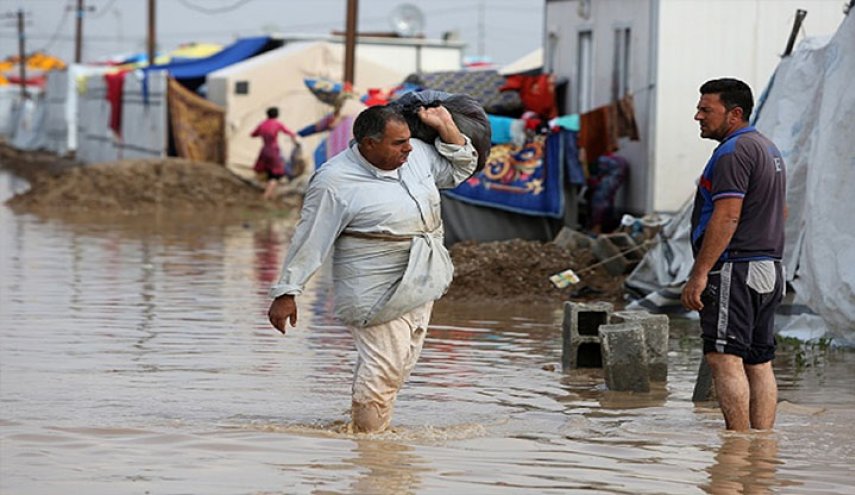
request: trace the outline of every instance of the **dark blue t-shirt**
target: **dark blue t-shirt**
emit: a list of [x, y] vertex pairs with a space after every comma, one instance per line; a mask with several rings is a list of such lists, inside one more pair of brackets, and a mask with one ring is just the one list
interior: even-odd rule
[[731, 134], [715, 149], [703, 172], [698, 185], [692, 217], [692, 245], [695, 256], [700, 249], [706, 228], [713, 211], [715, 201], [723, 198], [738, 197], [743, 199], [741, 214], [736, 232], [720, 260], [739, 261], [762, 259], [781, 259], [784, 245], [784, 221], [786, 178], [785, 166], [780, 152], [774, 144], [753, 127], [745, 127]]

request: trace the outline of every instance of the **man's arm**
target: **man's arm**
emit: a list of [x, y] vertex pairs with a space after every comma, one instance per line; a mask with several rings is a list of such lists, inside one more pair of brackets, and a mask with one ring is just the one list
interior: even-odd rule
[[297, 310], [295, 296], [300, 294], [305, 284], [329, 255], [333, 248], [335, 241], [349, 221], [345, 203], [334, 194], [330, 184], [319, 185], [320, 180], [314, 180], [306, 194], [300, 220], [291, 241], [291, 245], [283, 265], [281, 278], [270, 290], [270, 296], [274, 298], [267, 315], [271, 324], [284, 334], [287, 321], [293, 326], [297, 323]]
[[729, 197], [717, 200], [714, 204], [714, 210], [704, 233], [702, 245], [693, 266], [688, 280], [682, 292], [681, 299], [683, 305], [690, 310], [698, 310], [702, 309], [701, 295], [707, 286], [708, 274], [729, 244], [737, 228], [740, 218], [743, 201], [742, 197]]
[[448, 188], [455, 187], [471, 176], [477, 167], [478, 159], [478, 154], [469, 138], [460, 132], [446, 108], [441, 106], [429, 108], [420, 108], [418, 115], [423, 122], [436, 130], [439, 135], [431, 151], [431, 168], [434, 174], [436, 186], [440, 188]]

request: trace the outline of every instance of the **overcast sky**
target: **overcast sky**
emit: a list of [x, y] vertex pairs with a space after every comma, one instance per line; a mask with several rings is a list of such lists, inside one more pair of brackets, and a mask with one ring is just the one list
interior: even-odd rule
[[[226, 44], [237, 38], [275, 32], [290, 34], [329, 34], [332, 30], [344, 30], [347, 0], [157, 0], [157, 30], [158, 48], [168, 50], [186, 42], [214, 42]], [[429, 38], [440, 38], [445, 31], [456, 31], [467, 46], [465, 54], [477, 56], [481, 50], [495, 62], [502, 64], [513, 61], [541, 45], [543, 25], [544, 0], [359, 0], [359, 31], [391, 31], [390, 14], [396, 6], [406, 3], [416, 5], [424, 14], [424, 33]], [[146, 50], [147, 0], [85, 0], [85, 4], [95, 8], [84, 16], [84, 61], [90, 61], [114, 54]], [[75, 16], [72, 8], [77, 0], [0, 0], [0, 16], [14, 14], [20, 7], [27, 15], [27, 52], [41, 49], [72, 62], [74, 55]], [[15, 18], [1, 18], [0, 27], [0, 58], [18, 53]]]

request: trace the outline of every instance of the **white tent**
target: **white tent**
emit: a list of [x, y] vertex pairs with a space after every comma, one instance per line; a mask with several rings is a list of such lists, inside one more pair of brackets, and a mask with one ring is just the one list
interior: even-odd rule
[[[323, 41], [291, 44], [209, 74], [206, 79], [208, 99], [224, 107], [226, 114], [226, 161], [228, 168], [239, 175], [247, 178], [253, 176], [252, 168], [261, 145], [260, 139], [250, 137], [250, 133], [265, 117], [265, 109], [276, 105], [280, 111], [279, 119], [294, 131], [317, 121], [333, 109], [320, 101], [305, 87], [304, 78], [323, 78], [341, 81], [344, 62], [344, 46]], [[401, 83], [406, 76], [359, 56], [357, 49], [354, 87], [360, 94], [369, 87], [388, 88]], [[352, 101], [343, 110], [344, 115], [359, 112], [362, 105]], [[321, 137], [306, 140], [309, 156]]]
[[541, 46], [516, 60], [504, 66], [499, 70], [499, 74], [506, 76], [510, 75], [523, 73], [541, 69], [543, 68], [544, 54], [543, 46]]
[[[788, 275], [796, 294], [794, 303], [803, 304], [822, 319], [821, 326], [840, 343], [855, 344], [855, 217], [851, 203], [855, 188], [855, 91], [851, 83], [855, 80], [855, 15], [848, 15], [830, 41], [820, 45], [816, 41], [804, 43], [790, 56], [781, 61], [758, 108], [755, 126], [774, 141], [783, 154], [787, 168], [787, 203], [789, 211], [786, 227], [787, 240], [784, 257]], [[649, 298], [661, 298], [664, 289], [677, 287], [684, 282], [688, 273], [683, 262], [676, 266], [659, 251], [653, 250], [627, 280], [627, 286], [644, 291], [658, 285], [660, 289]], [[789, 325], [819, 327], [803, 318]], [[683, 235], [678, 251], [686, 253], [688, 237]], [[689, 222], [686, 215], [678, 215], [673, 222]]]

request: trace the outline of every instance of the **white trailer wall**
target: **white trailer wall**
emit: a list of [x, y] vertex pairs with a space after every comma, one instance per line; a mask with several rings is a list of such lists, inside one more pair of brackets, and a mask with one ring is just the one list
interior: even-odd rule
[[[640, 130], [640, 142], [621, 138], [619, 154], [627, 158], [630, 163], [629, 179], [618, 200], [619, 204], [637, 213], [648, 211], [652, 194], [650, 158], [653, 128], [649, 123], [655, 96], [651, 65], [653, 55], [651, 26], [654, 21], [655, 12], [651, 10], [656, 3], [648, 0], [617, 0], [582, 2], [572, 1], [549, 1], [546, 6], [544, 66], [545, 70], [569, 81], [565, 98], [568, 107], [559, 110], [568, 113], [582, 113], [612, 102], [612, 82], [615, 59], [616, 30], [629, 29], [629, 92], [634, 95], [635, 115]], [[582, 32], [591, 32], [592, 42], [590, 54], [591, 70], [588, 74], [580, 74], [578, 61], [580, 52], [579, 39]], [[590, 86], [591, 96], [590, 105], [579, 101], [578, 92], [582, 84]]]
[[52, 71], [47, 74], [46, 92], [44, 101], [46, 108], [44, 126], [45, 137], [44, 144], [48, 150], [63, 156], [69, 151], [69, 132], [73, 130], [69, 128], [67, 116], [68, 72], [64, 71]]
[[681, 0], [661, 0], [658, 29], [659, 47], [657, 70], [658, 98], [656, 103], [655, 164], [653, 209], [660, 211], [676, 211], [693, 192], [697, 179], [717, 142], [700, 138], [698, 124], [692, 120], [699, 96], [698, 87], [709, 78], [733, 77], [743, 80], [751, 86], [757, 100], [768, 82], [785, 48], [797, 8], [808, 10], [800, 36], [833, 35], [843, 19], [842, 4], [839, 0]]
[[106, 85], [103, 76], [87, 77], [85, 90], [78, 98], [77, 155], [78, 160], [88, 163], [104, 162], [130, 158], [158, 158], [166, 156], [168, 141], [168, 115], [166, 87], [166, 72], [151, 72], [148, 77], [148, 98], [144, 98], [142, 80], [133, 73], [127, 74], [125, 78], [122, 105], [122, 118], [121, 139], [117, 138], [109, 126], [110, 114], [110, 105], [106, 98]]

